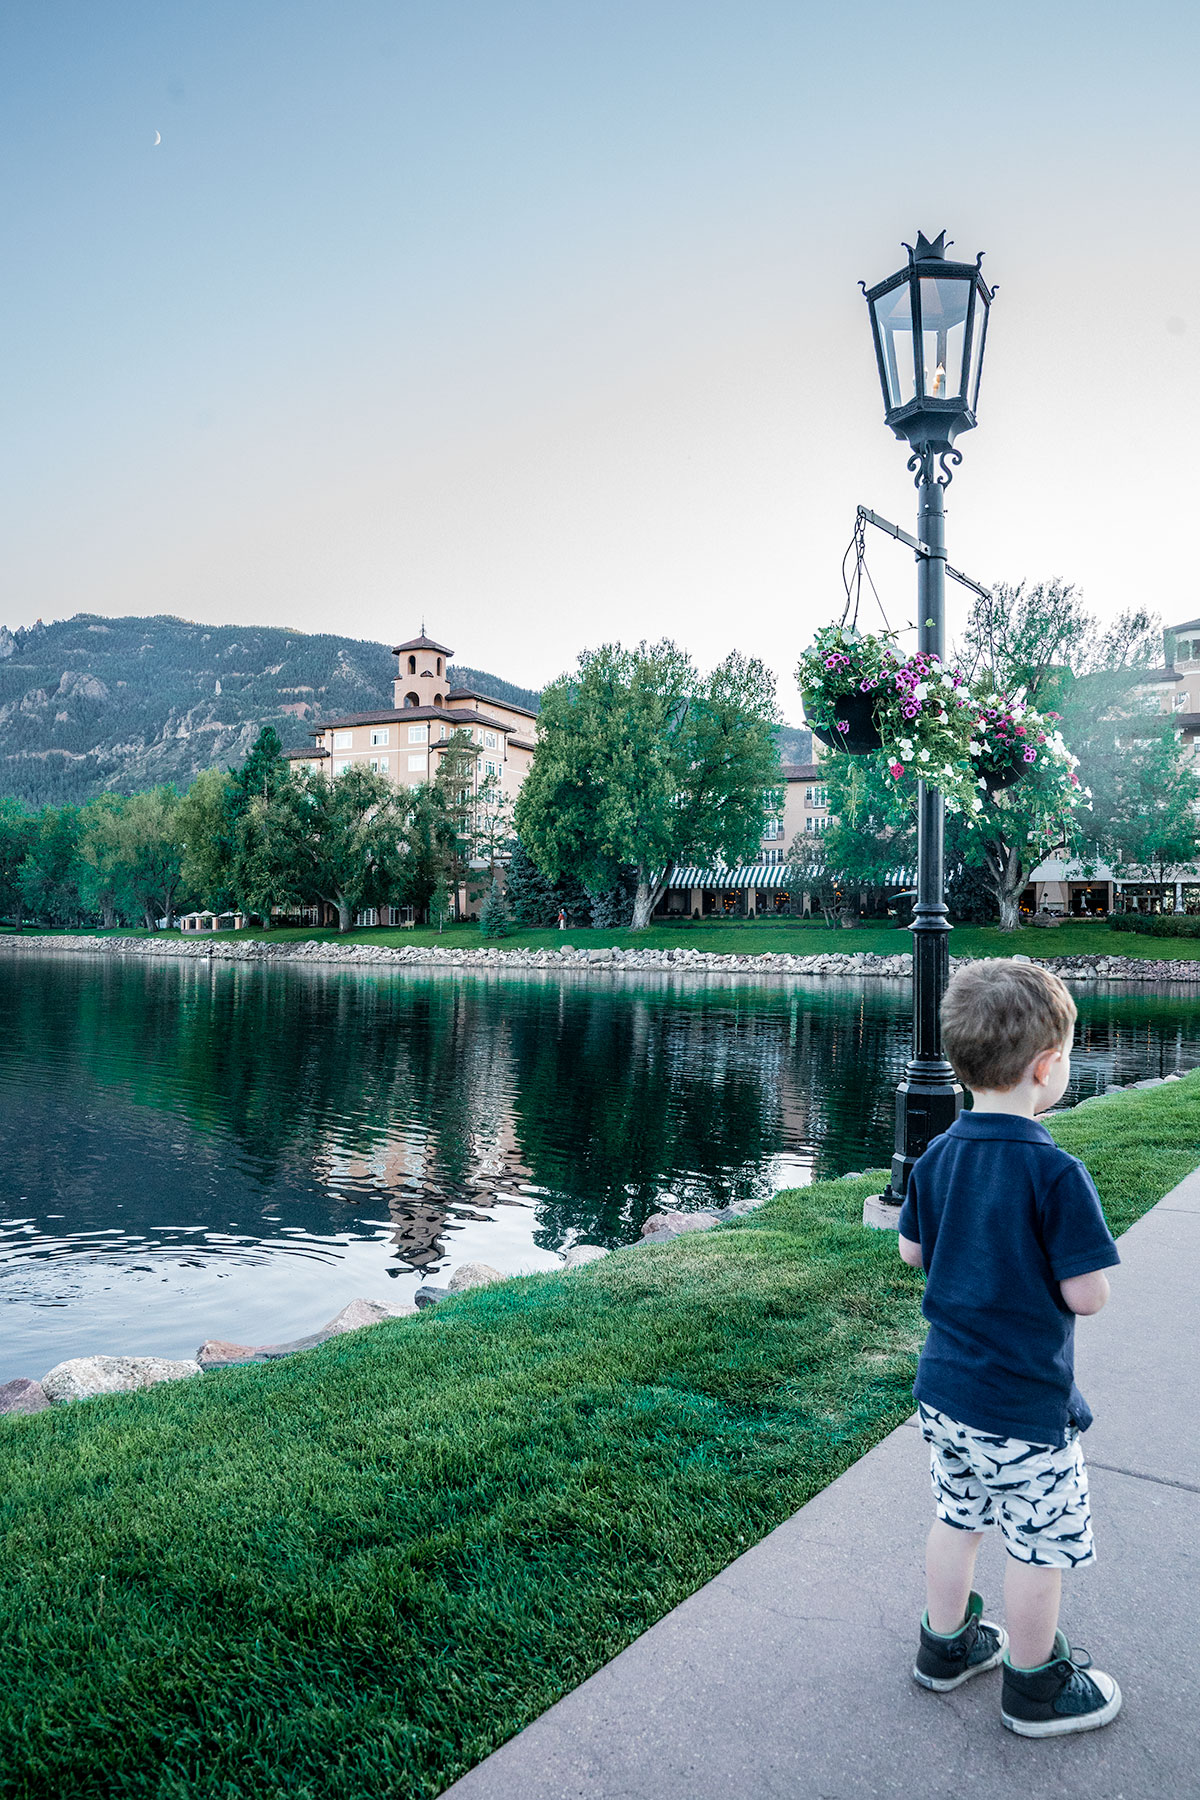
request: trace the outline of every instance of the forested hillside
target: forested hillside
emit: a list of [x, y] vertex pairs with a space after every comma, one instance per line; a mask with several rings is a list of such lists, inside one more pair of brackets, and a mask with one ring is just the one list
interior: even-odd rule
[[[312, 726], [327, 716], [391, 704], [395, 660], [386, 644], [275, 627], [204, 626], [168, 616], [108, 618], [78, 613], [71, 619], [12, 632], [0, 626], [0, 792], [32, 806], [86, 799], [105, 790], [128, 794], [170, 781], [184, 787], [202, 767], [241, 762], [263, 724], [273, 724], [286, 748], [305, 745]], [[537, 709], [537, 694], [477, 670], [455, 667], [450, 680]]]

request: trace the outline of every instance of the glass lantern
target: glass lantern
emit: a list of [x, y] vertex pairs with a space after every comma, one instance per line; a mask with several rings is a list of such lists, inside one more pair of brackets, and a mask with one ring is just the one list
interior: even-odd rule
[[974, 427], [988, 314], [993, 293], [980, 273], [981, 255], [974, 265], [948, 261], [944, 231], [932, 243], [919, 233], [915, 250], [909, 246], [909, 266], [864, 292], [870, 307], [886, 420], [897, 436], [917, 447], [947, 450], [960, 432]]

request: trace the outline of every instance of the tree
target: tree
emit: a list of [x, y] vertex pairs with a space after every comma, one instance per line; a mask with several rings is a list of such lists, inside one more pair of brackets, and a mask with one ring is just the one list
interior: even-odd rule
[[[897, 889], [897, 870], [914, 867], [916, 851], [915, 787], [900, 788], [889, 778], [882, 754], [842, 755], [834, 753], [822, 759], [821, 778], [828, 791], [830, 825], [818, 838], [819, 850], [815, 852], [842, 896], [843, 923], [856, 923], [860, 906], [872, 917], [883, 914], [889, 892]], [[845, 904], [852, 894], [857, 902], [852, 909]]]
[[523, 928], [544, 928], [556, 926], [561, 910], [573, 925], [592, 917], [594, 903], [582, 885], [571, 877], [563, 877], [554, 883], [539, 869], [520, 839], [515, 838], [507, 870], [506, 891], [515, 924]]
[[183, 848], [182, 879], [184, 887], [216, 912], [240, 908], [242, 897], [235, 891], [233, 878], [235, 821], [234, 777], [230, 772], [211, 767], [198, 775], [180, 801], [177, 817], [177, 828]]
[[14, 798], [0, 798], [0, 916], [12, 917], [19, 931], [24, 915], [24, 889], [21, 878], [21, 871], [35, 831], [35, 821]]
[[436, 878], [434, 887], [428, 903], [428, 914], [429, 924], [437, 929], [440, 934], [444, 929], [445, 924], [452, 915], [452, 896], [444, 873], [439, 873]]
[[1197, 857], [1200, 780], [1194, 762], [1182, 749], [1171, 717], [1157, 715], [1137, 720], [1126, 726], [1122, 744], [1126, 753], [1116, 758], [1105, 806], [1104, 835], [1117, 860], [1144, 869], [1150, 880], [1165, 885], [1177, 879], [1180, 871]]
[[147, 928], [153, 929], [159, 916], [164, 916], [168, 930], [173, 925], [175, 902], [181, 884], [184, 846], [179, 827], [179, 796], [170, 784], [129, 797], [114, 820], [120, 862], [130, 891], [144, 917]]
[[480, 912], [480, 930], [485, 937], [500, 938], [507, 936], [511, 928], [511, 914], [498, 876], [494, 876]]
[[58, 924], [78, 921], [81, 911], [78, 851], [80, 828], [78, 808], [45, 806], [33, 820], [25, 857], [20, 867], [19, 880], [24, 909], [35, 918]]
[[124, 861], [121, 827], [121, 819], [127, 801], [115, 794], [103, 794], [89, 801], [80, 809], [78, 849], [79, 867], [78, 883], [82, 903], [87, 910], [100, 913], [103, 928], [112, 929], [117, 922], [118, 906], [129, 897], [128, 873]]
[[317, 771], [293, 775], [278, 797], [288, 810], [287, 828], [298, 886], [308, 897], [320, 899], [337, 909], [340, 932], [349, 930], [355, 910], [386, 900], [401, 877], [408, 806], [407, 792], [398, 791], [384, 776], [356, 763], [332, 779]]
[[541, 870], [552, 880], [571, 874], [594, 892], [611, 891], [624, 864], [637, 871], [633, 927], [646, 927], [674, 864], [686, 859], [738, 861], [753, 854], [760, 842], [764, 812], [782, 781], [775, 731], [777, 716], [773, 678], [759, 661], [733, 653], [702, 681], [686, 654], [668, 640], [629, 651], [615, 643], [581, 655], [577, 671], [550, 685], [541, 701], [538, 750], [517, 802], [517, 831]]
[[441, 840], [447, 877], [457, 906], [457, 893], [465, 884], [473, 851], [473, 821], [477, 767], [477, 755], [470, 730], [463, 727], [452, 732], [441, 752], [433, 785], [442, 813], [443, 827]]

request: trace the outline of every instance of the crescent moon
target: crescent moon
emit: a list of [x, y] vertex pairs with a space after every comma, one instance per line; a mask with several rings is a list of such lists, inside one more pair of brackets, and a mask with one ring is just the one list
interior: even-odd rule
[[155, 146], [161, 145], [161, 132], [156, 131], [154, 142]]

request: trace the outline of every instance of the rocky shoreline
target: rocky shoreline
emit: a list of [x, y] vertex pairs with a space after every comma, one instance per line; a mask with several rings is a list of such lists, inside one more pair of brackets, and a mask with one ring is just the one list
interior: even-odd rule
[[[911, 952], [828, 951], [810, 955], [765, 951], [739, 955], [685, 948], [586, 948], [568, 943], [555, 950], [404, 946], [397, 948], [332, 941], [248, 939], [244, 941], [30, 934], [0, 937], [0, 946], [15, 951], [51, 951], [119, 957], [161, 957], [191, 961], [407, 968], [423, 971], [489, 970], [516, 971], [579, 971], [609, 975], [654, 973], [768, 975], [909, 976], [912, 966]], [[1016, 959], [1035, 962], [1071, 981], [1172, 982], [1200, 983], [1200, 959], [1137, 958], [1120, 955], [1089, 954]], [[974, 958], [951, 958], [951, 969]]]

